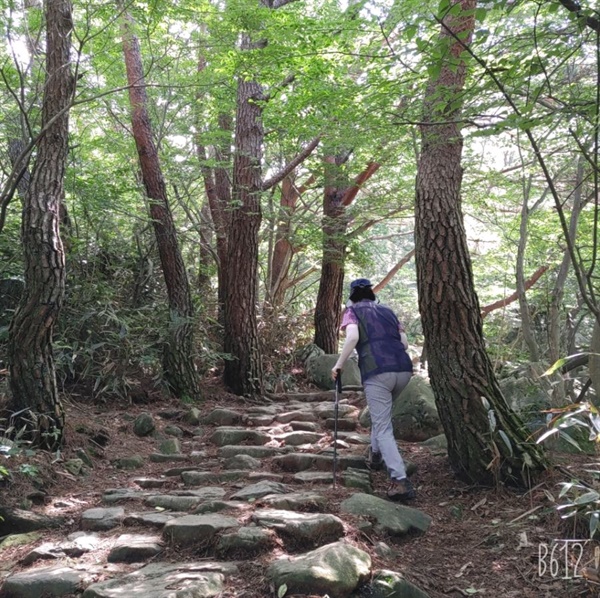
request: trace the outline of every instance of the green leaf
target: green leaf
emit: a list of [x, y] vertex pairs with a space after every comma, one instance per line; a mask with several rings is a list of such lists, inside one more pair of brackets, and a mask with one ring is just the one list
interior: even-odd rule
[[580, 451], [582, 450], [579, 444], [569, 435], [563, 431], [559, 431], [560, 437], [565, 439], [569, 443]]
[[288, 588], [286, 584], [282, 584], [278, 589], [277, 594], [278, 598], [283, 598], [283, 597], [286, 593]]
[[600, 498], [600, 494], [594, 491], [590, 491], [576, 498], [573, 504], [578, 505], [590, 504], [589, 503], [598, 501]]
[[478, 22], [482, 22], [484, 21], [487, 14], [487, 9], [486, 9], [482, 7], [476, 9], [475, 13], [475, 17]]

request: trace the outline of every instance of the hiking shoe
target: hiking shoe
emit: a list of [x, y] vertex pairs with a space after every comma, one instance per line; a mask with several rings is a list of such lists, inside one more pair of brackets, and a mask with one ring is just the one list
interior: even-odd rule
[[370, 446], [367, 455], [366, 462], [367, 468], [372, 471], [378, 471], [384, 469], [384, 461], [380, 452], [373, 452]]
[[390, 487], [387, 492], [387, 497], [389, 500], [403, 502], [412, 500], [416, 498], [416, 492], [412, 484], [408, 478], [404, 478], [400, 480], [392, 480]]

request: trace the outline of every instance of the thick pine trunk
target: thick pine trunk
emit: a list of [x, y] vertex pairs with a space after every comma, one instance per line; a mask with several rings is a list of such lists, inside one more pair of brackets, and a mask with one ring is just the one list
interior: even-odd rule
[[58, 395], [52, 345], [53, 328], [58, 317], [64, 296], [65, 272], [64, 252], [59, 232], [60, 206], [63, 195], [64, 172], [68, 148], [68, 116], [74, 88], [74, 83], [70, 68], [70, 46], [72, 26], [71, 3], [67, 0], [47, 0], [46, 7], [47, 41], [46, 74], [42, 111], [42, 126], [44, 130], [40, 138], [30, 180], [24, 196], [22, 230], [25, 267], [25, 286], [24, 293], [10, 326], [8, 345], [10, 384], [12, 398], [13, 424], [27, 429], [29, 438], [35, 446], [53, 450], [61, 444], [63, 436], [64, 414]]
[[[262, 393], [263, 375], [256, 316], [258, 269], [258, 236], [261, 220], [260, 194], [262, 185], [261, 174], [262, 145], [264, 137], [261, 102], [264, 98], [261, 87], [257, 82], [241, 78], [238, 82], [232, 200], [233, 205], [228, 243], [227, 274], [225, 281], [226, 289], [224, 300], [224, 350], [233, 357], [225, 362], [224, 381], [235, 394], [254, 396]], [[246, 38], [243, 45], [245, 49], [250, 48], [250, 39]]]
[[163, 353], [163, 376], [172, 391], [178, 398], [197, 399], [200, 394], [197, 375], [193, 359], [194, 353], [193, 307], [187, 274], [177, 239], [176, 229], [168, 203], [165, 183], [160, 166], [158, 154], [152, 135], [152, 130], [147, 108], [147, 98], [139, 42], [131, 30], [132, 21], [126, 17], [123, 28], [123, 46], [128, 79], [133, 133], [138, 154], [143, 181], [149, 203], [149, 210], [157, 241], [158, 250], [168, 295], [170, 314], [169, 330]]
[[459, 477], [472, 483], [490, 484], [500, 482], [529, 484], [534, 473], [544, 467], [543, 459], [516, 415], [508, 407], [502, 395], [485, 348], [479, 302], [475, 292], [460, 202], [462, 174], [461, 160], [463, 141], [457, 124], [458, 110], [450, 106], [464, 86], [466, 67], [461, 57], [464, 47], [450, 35], [446, 27], [468, 45], [473, 31], [476, 0], [461, 0], [452, 4], [461, 4], [462, 12], [457, 16], [444, 19], [440, 37], [440, 47], [447, 49], [440, 74], [430, 80], [424, 102], [423, 122], [432, 123], [421, 128], [422, 146], [416, 185], [416, 259], [420, 310], [429, 364], [429, 371], [438, 409], [448, 441], [450, 462]]

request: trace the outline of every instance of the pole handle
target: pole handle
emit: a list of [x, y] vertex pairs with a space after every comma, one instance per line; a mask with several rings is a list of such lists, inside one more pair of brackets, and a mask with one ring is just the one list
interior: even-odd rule
[[342, 386], [341, 369], [337, 368], [339, 369], [336, 370], [337, 374], [335, 381], [336, 391], [339, 393], [343, 392], [342, 391]]

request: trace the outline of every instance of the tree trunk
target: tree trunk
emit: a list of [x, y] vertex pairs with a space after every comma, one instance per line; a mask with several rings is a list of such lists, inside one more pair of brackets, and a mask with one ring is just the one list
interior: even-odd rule
[[302, 192], [296, 187], [294, 179], [291, 174], [282, 181], [281, 190], [281, 195], [274, 247], [271, 262], [269, 281], [269, 300], [272, 307], [275, 311], [283, 304], [290, 267], [294, 253], [294, 249], [291, 241], [292, 231], [292, 217], [296, 209], [297, 202]]
[[[561, 340], [566, 322], [561, 326], [561, 316], [564, 287], [571, 264], [570, 254], [566, 250], [558, 271], [552, 293], [548, 313], [548, 330], [549, 360], [551, 364], [568, 354], [568, 348]], [[584, 170], [584, 159], [580, 157], [577, 164], [577, 170], [568, 233], [572, 244], [575, 245], [579, 218], [584, 203], [582, 190]], [[557, 406], [563, 404], [566, 397], [566, 386], [563, 378], [553, 389], [552, 405]]]
[[507, 405], [497, 383], [484, 343], [479, 303], [474, 287], [460, 201], [461, 177], [462, 136], [456, 122], [459, 117], [458, 98], [464, 86], [466, 67], [462, 55], [465, 45], [469, 44], [473, 31], [476, 0], [458, 0], [451, 5], [461, 4], [459, 15], [444, 17], [440, 35], [440, 46], [445, 50], [440, 72], [430, 79], [424, 100], [423, 121], [428, 124], [421, 127], [422, 146], [416, 181], [416, 257], [419, 304], [429, 364], [429, 372], [438, 410], [448, 439], [449, 459], [457, 475], [470, 483], [503, 483], [530, 484], [532, 475], [545, 465], [538, 448], [528, 442], [528, 436], [520, 421]]
[[[262, 103], [264, 96], [261, 87], [256, 81], [240, 78], [238, 82], [232, 198], [234, 207], [232, 211], [228, 247], [227, 262], [226, 291], [224, 299], [224, 350], [233, 357], [225, 362], [224, 381], [235, 394], [254, 396], [262, 392], [263, 376], [256, 316], [258, 272], [258, 236], [261, 220], [260, 194], [262, 185], [261, 174], [262, 147], [264, 134], [262, 122]], [[248, 50], [251, 46], [249, 35], [245, 34], [242, 47]]]
[[200, 394], [194, 360], [193, 310], [189, 282], [177, 239], [176, 230], [168, 203], [165, 183], [160, 166], [157, 150], [152, 135], [152, 130], [147, 108], [147, 98], [139, 42], [132, 30], [133, 21], [126, 15], [123, 25], [123, 44], [132, 114], [132, 127], [140, 164], [143, 182], [149, 202], [149, 210], [157, 241], [158, 250], [168, 295], [170, 314], [168, 337], [163, 350], [163, 376], [172, 392], [179, 398], [197, 399]]
[[24, 198], [22, 228], [25, 269], [25, 287], [23, 295], [10, 326], [8, 344], [12, 421], [18, 428], [25, 426], [29, 439], [36, 446], [50, 450], [58, 448], [63, 440], [64, 414], [58, 395], [52, 345], [53, 328], [58, 317], [64, 296], [65, 272], [64, 252], [59, 231], [60, 202], [63, 196], [64, 175], [68, 146], [68, 126], [69, 110], [74, 90], [74, 82], [70, 67], [70, 55], [72, 23], [71, 3], [67, 0], [47, 0], [45, 17], [47, 26], [46, 77], [42, 108], [42, 126], [45, 130], [39, 139], [36, 158]]
[[325, 160], [326, 164], [326, 172], [323, 207], [323, 251], [321, 275], [314, 316], [315, 328], [314, 343], [328, 354], [335, 354], [338, 350], [338, 340], [339, 328], [342, 310], [345, 254], [347, 243], [346, 235], [347, 229], [347, 221], [342, 200], [345, 190], [336, 182], [337, 174], [337, 167], [341, 163], [333, 156], [327, 156]]
[[531, 361], [535, 363], [539, 362], [539, 351], [537, 343], [534, 336], [529, 307], [526, 295], [526, 285], [524, 269], [525, 263], [525, 254], [528, 238], [529, 217], [532, 209], [528, 208], [532, 177], [530, 176], [527, 182], [523, 181], [523, 200], [521, 208], [520, 232], [517, 251], [516, 266], [516, 288], [519, 304], [521, 320], [521, 328], [524, 341], [529, 351]]
[[342, 310], [345, 255], [348, 242], [348, 218], [346, 209], [354, 200], [362, 187], [381, 166], [376, 162], [370, 162], [349, 186], [345, 178], [341, 180], [339, 167], [348, 159], [350, 152], [344, 154], [337, 156], [330, 155], [325, 158], [325, 182], [323, 212], [323, 253], [321, 275], [315, 311], [315, 332], [314, 343], [329, 354], [337, 354], [339, 326]]
[[[197, 135], [196, 151], [201, 164], [201, 170], [212, 221], [215, 229], [217, 258], [218, 298], [219, 309], [218, 318], [219, 323], [224, 327], [224, 309], [226, 286], [228, 251], [228, 238], [230, 231], [230, 223], [231, 217], [228, 210], [231, 205], [231, 187], [228, 167], [231, 161], [230, 151], [232, 122], [228, 115], [221, 113], [219, 117], [219, 128], [222, 133], [222, 142], [214, 148], [216, 158], [218, 165], [214, 167], [207, 166], [209, 158], [207, 149], [201, 142], [201, 135]], [[197, 126], [200, 131], [201, 125], [197, 116]]]

